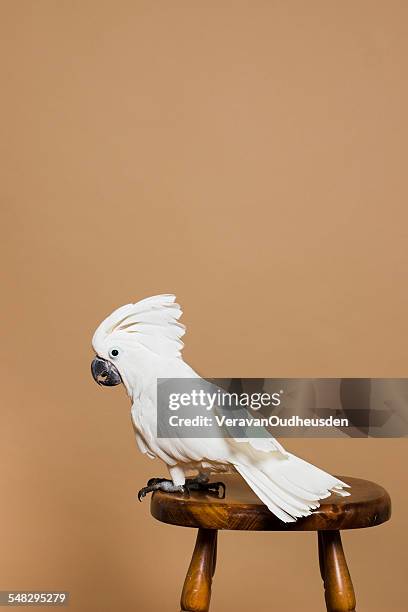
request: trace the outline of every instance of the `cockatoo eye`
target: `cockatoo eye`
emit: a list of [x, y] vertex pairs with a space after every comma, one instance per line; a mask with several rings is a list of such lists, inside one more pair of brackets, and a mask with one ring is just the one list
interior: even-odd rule
[[109, 356], [112, 358], [114, 358], [118, 356], [119, 354], [119, 350], [115, 348], [109, 351]]

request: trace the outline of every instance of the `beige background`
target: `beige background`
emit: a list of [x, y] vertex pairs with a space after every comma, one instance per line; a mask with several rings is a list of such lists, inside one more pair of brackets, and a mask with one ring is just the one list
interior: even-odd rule
[[[185, 311], [187, 360], [205, 376], [408, 376], [407, 204], [408, 10], [406, 2], [258, 1], [253, 2], [2, 0], [1, 7], [1, 191], [2, 305], [4, 309], [2, 340], [1, 505], [0, 589], [70, 589], [72, 610], [86, 612], [177, 611], [179, 592], [193, 546], [194, 532], [158, 524], [150, 516], [148, 503], [137, 504], [136, 493], [149, 477], [163, 474], [163, 468], [138, 454], [129, 417], [129, 403], [122, 389], [99, 389], [90, 377], [91, 335], [98, 322], [116, 306], [159, 292], [175, 292]], [[378, 528], [343, 535], [361, 612], [404, 611], [408, 592], [406, 577], [406, 440], [290, 440], [287, 447], [330, 471], [378, 480], [390, 490], [395, 507], [392, 522]], [[222, 533], [212, 611], [324, 610], [313, 534]]]

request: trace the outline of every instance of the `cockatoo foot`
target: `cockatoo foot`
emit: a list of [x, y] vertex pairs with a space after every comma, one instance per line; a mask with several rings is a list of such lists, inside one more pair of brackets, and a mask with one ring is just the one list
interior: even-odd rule
[[169, 493], [175, 492], [182, 493], [187, 492], [187, 488], [182, 485], [174, 485], [172, 481], [168, 479], [160, 478], [153, 478], [148, 481], [147, 485], [138, 491], [138, 500], [141, 501], [149, 493], [159, 490]]
[[199, 475], [197, 478], [190, 478], [186, 479], [185, 485], [174, 485], [172, 480], [161, 478], [150, 478], [146, 486], [139, 490], [138, 495], [138, 500], [142, 501], [147, 494], [159, 490], [169, 493], [183, 493], [188, 495], [190, 491], [201, 491], [215, 494], [222, 499], [225, 497], [225, 492], [226, 488], [224, 482], [210, 482]]
[[194, 490], [200, 491], [204, 491], [210, 493], [216, 493], [221, 499], [225, 498], [225, 494], [226, 488], [224, 482], [209, 482], [208, 479], [206, 480], [199, 476], [200, 477], [187, 479], [186, 480], [185, 486], [188, 492]]

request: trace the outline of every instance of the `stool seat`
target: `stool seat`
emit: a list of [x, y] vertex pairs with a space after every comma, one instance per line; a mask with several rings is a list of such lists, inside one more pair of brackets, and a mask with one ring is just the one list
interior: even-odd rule
[[159, 521], [173, 525], [211, 529], [245, 530], [256, 531], [302, 531], [339, 530], [371, 527], [383, 523], [389, 519], [391, 514], [391, 502], [389, 494], [383, 487], [371, 481], [344, 476], [337, 476], [343, 481], [350, 485], [350, 496], [344, 497], [334, 494], [320, 501], [320, 507], [309, 516], [299, 519], [293, 523], [285, 523], [272, 514], [238, 474], [219, 475], [226, 488], [225, 498], [221, 499], [216, 495], [196, 491], [192, 491], [189, 496], [158, 491], [154, 493], [151, 502], [151, 513]]

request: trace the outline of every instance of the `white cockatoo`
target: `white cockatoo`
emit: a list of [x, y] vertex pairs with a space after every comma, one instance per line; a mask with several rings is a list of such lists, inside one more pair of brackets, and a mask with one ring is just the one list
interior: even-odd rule
[[286, 451], [273, 437], [242, 439], [228, 437], [200, 438], [160, 438], [156, 436], [157, 416], [157, 379], [201, 378], [183, 359], [181, 353], [183, 346], [181, 339], [185, 332], [185, 327], [178, 322], [182, 312], [173, 295], [158, 295], [118, 308], [101, 323], [94, 334], [92, 342], [96, 355], [91, 368], [94, 379], [101, 385], [111, 386], [123, 383], [132, 402], [131, 412], [139, 450], [152, 458], [159, 458], [167, 465], [171, 479], [151, 479], [139, 493], [139, 500], [148, 492], [160, 489], [171, 492], [185, 491], [187, 474], [194, 470], [198, 478], [187, 480], [189, 488], [196, 484], [197, 488], [206, 487], [210, 490], [217, 490], [222, 483], [209, 483], [209, 473], [238, 472], [268, 509], [284, 522], [291, 522], [308, 515], [319, 506], [319, 500], [327, 497], [332, 493], [350, 495], [343, 489], [349, 485]]

